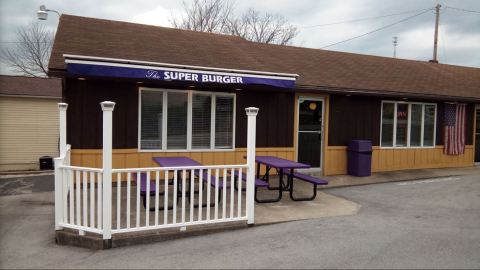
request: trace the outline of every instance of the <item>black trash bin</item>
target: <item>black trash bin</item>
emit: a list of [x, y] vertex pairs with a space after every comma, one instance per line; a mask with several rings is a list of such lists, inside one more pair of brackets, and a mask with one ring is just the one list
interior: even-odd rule
[[53, 158], [49, 156], [43, 156], [39, 158], [39, 164], [40, 170], [52, 170], [54, 169], [53, 162]]
[[372, 142], [369, 140], [351, 140], [348, 146], [348, 150], [347, 161], [348, 159], [347, 170], [348, 174], [354, 176], [370, 176], [371, 174], [372, 145]]

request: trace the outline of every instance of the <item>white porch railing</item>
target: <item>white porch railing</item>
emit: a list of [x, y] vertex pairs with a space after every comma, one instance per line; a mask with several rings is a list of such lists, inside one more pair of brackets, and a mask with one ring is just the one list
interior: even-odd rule
[[[221, 166], [200, 166], [185, 168], [180, 167], [162, 168], [113, 169], [117, 181], [114, 185], [114, 200], [113, 209], [116, 210], [112, 233], [117, 233], [197, 225], [224, 222], [247, 220], [246, 203], [245, 195], [242, 191], [242, 181], [238, 181], [238, 186], [235, 190], [235, 173], [241, 173], [247, 169], [247, 165], [223, 165]], [[126, 186], [122, 185], [120, 180], [126, 179]], [[144, 187], [142, 191], [142, 181]]]
[[[255, 127], [257, 108], [247, 108], [248, 121], [247, 142], [247, 164], [183, 167], [165, 167], [112, 169], [112, 114], [115, 102], [102, 102], [103, 117], [103, 168], [76, 167], [70, 165], [70, 146], [66, 144], [66, 116], [67, 104], [60, 102], [60, 157], [55, 158], [55, 227], [57, 231], [63, 228], [75, 229], [82, 235], [86, 232], [101, 234], [104, 239], [111, 239], [111, 234], [179, 227], [184, 230], [187, 226], [230, 222], [245, 221], [249, 224], [254, 224], [254, 213]], [[243, 174], [247, 175], [246, 188], [242, 187], [244, 184], [239, 176]]]

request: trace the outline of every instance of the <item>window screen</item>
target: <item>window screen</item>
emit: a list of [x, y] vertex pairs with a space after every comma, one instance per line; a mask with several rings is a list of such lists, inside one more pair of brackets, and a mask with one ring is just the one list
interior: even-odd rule
[[231, 96], [216, 96], [215, 121], [215, 148], [220, 149], [229, 149], [233, 148], [233, 124], [234, 98]]
[[187, 126], [188, 104], [188, 94], [186, 93], [168, 92], [168, 100], [168, 106], [167, 116], [168, 120], [167, 127], [167, 150], [176, 149], [187, 149]]
[[434, 105], [425, 105], [424, 126], [424, 138], [423, 145], [426, 146], [434, 146], [435, 123], [435, 109], [436, 109]]
[[397, 113], [396, 117], [397, 117], [396, 138], [396, 146], [403, 147], [407, 146], [407, 141], [408, 119], [408, 104], [397, 104]]
[[411, 107], [411, 118], [410, 139], [410, 146], [421, 146], [421, 139], [422, 111], [423, 105], [421, 104], [412, 104]]
[[393, 146], [393, 138], [394, 116], [394, 112], [395, 104], [393, 103], [383, 103], [382, 114], [382, 125], [381, 144], [382, 146], [389, 147]]
[[210, 95], [193, 94], [192, 97], [192, 149], [210, 149], [211, 135], [211, 105], [212, 99]]
[[162, 112], [163, 100], [163, 92], [159, 91], [142, 91], [141, 96], [141, 149], [162, 149], [162, 130], [163, 116]]

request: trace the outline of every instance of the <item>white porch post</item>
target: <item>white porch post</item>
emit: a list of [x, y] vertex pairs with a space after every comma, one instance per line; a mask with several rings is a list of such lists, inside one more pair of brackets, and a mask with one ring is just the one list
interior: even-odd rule
[[59, 156], [61, 156], [65, 154], [66, 150], [66, 144], [67, 146], [66, 139], [66, 127], [67, 123], [66, 116], [66, 112], [68, 105], [67, 103], [58, 103], [59, 113], [59, 132], [60, 130], [59, 145], [60, 151]]
[[112, 116], [115, 104], [115, 102], [107, 101], [103, 101], [101, 105], [103, 113], [103, 200], [102, 204], [103, 212], [103, 228], [103, 239], [111, 239], [112, 207], [112, 139]]
[[55, 192], [55, 230], [61, 230], [62, 228], [59, 224], [64, 221], [63, 212], [63, 178], [62, 171], [60, 168], [64, 163], [66, 148], [66, 111], [69, 104], [63, 103], [58, 103], [59, 113], [59, 157], [54, 159], [55, 171], [55, 180], [54, 184]]
[[254, 107], [249, 107], [245, 109], [248, 118], [247, 135], [247, 167], [248, 165], [247, 174], [247, 187], [246, 202], [247, 222], [249, 225], [254, 223], [254, 196], [255, 182], [255, 166], [256, 128], [256, 117], [258, 113], [259, 109]]

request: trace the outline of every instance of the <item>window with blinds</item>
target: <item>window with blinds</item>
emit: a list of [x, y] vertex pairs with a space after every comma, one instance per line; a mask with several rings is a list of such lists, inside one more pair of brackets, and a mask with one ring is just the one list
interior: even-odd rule
[[233, 141], [233, 112], [234, 108], [233, 97], [229, 96], [216, 96], [216, 100], [215, 105], [216, 105], [215, 112], [215, 149], [231, 149]]
[[163, 92], [153, 91], [142, 91], [141, 96], [141, 146], [140, 144], [141, 149], [162, 149], [163, 107], [162, 109], [163, 102]]
[[167, 92], [167, 105], [168, 109], [167, 114], [167, 149], [187, 149], [187, 125], [188, 103], [188, 94], [181, 92]]
[[193, 94], [192, 99], [192, 149], [209, 149], [211, 146], [211, 115], [212, 99], [211, 95]]
[[141, 150], [173, 150], [222, 150], [234, 148], [234, 135], [235, 95], [225, 93], [209, 93], [193, 91], [177, 91], [142, 88], [140, 98], [141, 105], [139, 146]]

